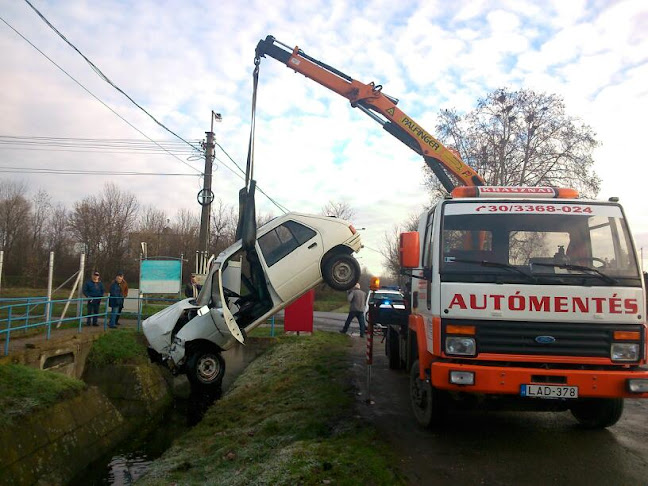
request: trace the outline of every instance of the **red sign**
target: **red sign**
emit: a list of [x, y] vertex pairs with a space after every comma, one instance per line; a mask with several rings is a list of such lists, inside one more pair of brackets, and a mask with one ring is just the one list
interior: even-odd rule
[[291, 331], [296, 332], [313, 332], [313, 318], [314, 290], [312, 289], [285, 308], [284, 329], [285, 332]]

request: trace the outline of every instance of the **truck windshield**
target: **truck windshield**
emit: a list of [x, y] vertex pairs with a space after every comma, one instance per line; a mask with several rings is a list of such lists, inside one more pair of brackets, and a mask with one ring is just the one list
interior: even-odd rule
[[443, 280], [475, 282], [532, 282], [540, 284], [583, 285], [608, 285], [641, 286], [640, 274], [626, 223], [620, 208], [615, 205], [551, 200], [530, 203], [526, 201], [518, 203], [495, 201], [491, 203], [450, 201], [444, 207], [440, 269]]

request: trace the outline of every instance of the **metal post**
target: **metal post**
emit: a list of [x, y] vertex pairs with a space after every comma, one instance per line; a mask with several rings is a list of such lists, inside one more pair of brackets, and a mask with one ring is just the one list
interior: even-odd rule
[[11, 329], [12, 310], [13, 306], [9, 306], [8, 310], [8, 314], [6, 330], [6, 338], [5, 345], [4, 354], [6, 357], [9, 353], [10, 329]]
[[375, 403], [371, 399], [371, 394], [370, 389], [373, 358], [373, 335], [375, 308], [375, 304], [371, 304], [369, 307], [367, 328], [366, 331], [367, 338], [366, 351], [367, 375], [366, 392], [366, 397], [365, 401], [367, 404], [371, 404]]
[[[212, 176], [212, 168], [214, 153], [214, 144], [213, 121], [212, 124], [212, 131], [206, 133], [206, 143], [204, 181], [203, 193], [209, 194], [211, 192]], [[205, 201], [202, 206], [200, 231], [199, 238], [199, 249], [206, 252], [208, 248], [209, 233], [210, 219], [211, 201]]]
[[1, 284], [3, 267], [4, 255], [4, 250], [0, 251], [0, 290], [1, 288]]
[[[45, 311], [46, 316], [50, 316], [51, 305], [52, 295], [53, 279], [54, 259], [54, 253], [55, 252], [51, 251], [49, 261], [48, 281], [47, 298], [47, 303]], [[49, 323], [48, 325], [48, 335], [49, 333]], [[49, 334], [48, 337], [49, 340]]]
[[85, 267], [85, 260], [86, 256], [85, 253], [81, 253], [80, 257], [79, 270], [79, 284], [77, 298], [77, 315], [80, 320], [80, 328], [81, 326], [81, 319], [83, 312], [83, 300], [82, 302], [83, 294], [83, 290], [84, 280], [83, 282]]

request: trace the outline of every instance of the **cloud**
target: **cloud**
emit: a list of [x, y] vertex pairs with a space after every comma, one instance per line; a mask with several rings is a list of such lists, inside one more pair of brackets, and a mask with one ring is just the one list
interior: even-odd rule
[[[440, 108], [472, 109], [478, 99], [497, 87], [530, 88], [563, 96], [570, 114], [593, 126], [603, 145], [594, 153], [603, 183], [602, 197], [622, 194], [628, 217], [639, 235], [648, 232], [648, 212], [641, 196], [648, 169], [641, 161], [643, 119], [648, 108], [647, 79], [648, 13], [642, 0], [610, 2], [561, 1], [539, 2], [476, 1], [332, 2], [248, 2], [245, 8], [233, 1], [170, 2], [35, 2], [36, 6], [115, 83], [186, 140], [200, 141], [209, 128], [211, 110], [222, 113], [223, 121], [215, 126], [216, 140], [244, 168], [249, 138], [254, 51], [258, 41], [270, 34], [362, 82], [382, 84], [384, 92], [401, 100], [398, 106], [433, 134]], [[420, 158], [342, 98], [269, 58], [260, 64], [255, 153], [255, 178], [273, 198], [293, 210], [317, 213], [328, 200], [345, 200], [354, 208], [367, 246], [379, 251], [385, 233], [428, 204]], [[145, 139], [52, 65], [4, 24], [0, 24], [0, 55], [3, 62], [1, 100], [0, 135]], [[148, 136], [159, 141], [172, 137], [103, 81], [22, 2], [9, 2], [1, 16], [107, 104]], [[119, 154], [23, 151], [0, 148], [0, 165], [177, 172], [193, 172], [185, 164], [169, 156], [149, 154]], [[113, 183], [137, 195], [142, 205], [153, 205], [172, 215], [182, 207], [200, 213], [195, 197], [201, 185], [196, 177], [112, 177]], [[109, 179], [86, 176], [5, 175], [26, 180], [32, 188], [42, 187], [67, 207], [101, 187]], [[228, 157], [217, 147], [213, 189], [227, 204], [234, 204], [242, 182]], [[364, 249], [361, 261], [378, 274], [381, 270], [381, 255]], [[276, 206], [259, 194], [259, 211], [278, 213]], [[184, 161], [201, 170], [204, 161]]]

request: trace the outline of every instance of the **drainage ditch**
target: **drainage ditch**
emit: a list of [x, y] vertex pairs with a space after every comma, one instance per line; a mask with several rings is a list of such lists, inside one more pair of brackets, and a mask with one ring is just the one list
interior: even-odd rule
[[[186, 378], [177, 376], [174, 380], [174, 399], [171, 405], [152, 426], [148, 427], [146, 432], [139, 431], [121, 443], [109, 454], [89, 466], [85, 471], [70, 482], [68, 486], [97, 486], [101, 485], [120, 486], [131, 485], [148, 470], [149, 464], [163, 454], [172, 444], [174, 439], [184, 434], [201, 420], [204, 413], [214, 401], [220, 399], [220, 393], [210, 396], [192, 393]], [[221, 390], [224, 394], [247, 366], [267, 348], [267, 340], [251, 340], [244, 346], [237, 346], [223, 353], [226, 364], [226, 371]]]

